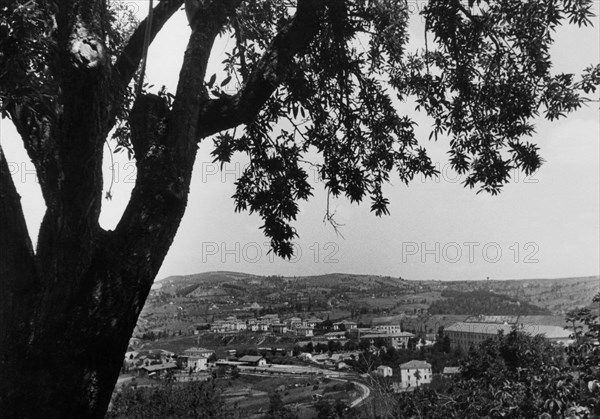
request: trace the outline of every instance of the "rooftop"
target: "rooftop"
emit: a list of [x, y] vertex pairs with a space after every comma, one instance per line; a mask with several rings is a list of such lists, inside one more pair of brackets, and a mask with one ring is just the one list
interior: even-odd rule
[[366, 334], [361, 336], [361, 338], [399, 338], [414, 337], [415, 335], [411, 333], [407, 332], [400, 332], [396, 333], [372, 333]]
[[255, 356], [247, 355], [245, 356], [244, 356], [237, 361], [242, 362], [257, 362], [264, 358], [261, 356]]
[[413, 360], [406, 363], [400, 365], [400, 369], [427, 369], [431, 368], [431, 364], [421, 360]]
[[444, 367], [443, 372], [443, 374], [456, 374], [460, 372], [460, 367]]
[[177, 368], [177, 367], [176, 363], [170, 362], [168, 363], [151, 365], [147, 366], [144, 366], [141, 368], [149, 372], [153, 372], [163, 370], [175, 368]]
[[458, 322], [444, 329], [445, 332], [459, 332], [474, 333], [496, 335], [501, 330], [506, 334], [512, 330], [513, 326], [506, 324], [492, 323]]
[[[446, 328], [445, 331], [474, 333], [496, 335], [501, 329], [506, 334], [510, 333], [514, 326], [508, 324], [488, 323], [458, 322]], [[571, 331], [559, 326], [531, 324], [519, 324], [518, 329], [533, 336], [538, 335], [543, 335], [549, 339], [568, 339], [572, 333]]]
[[183, 351], [184, 354], [195, 354], [199, 353], [202, 354], [206, 354], [210, 355], [215, 352], [214, 351], [209, 349], [198, 347], [192, 347]]

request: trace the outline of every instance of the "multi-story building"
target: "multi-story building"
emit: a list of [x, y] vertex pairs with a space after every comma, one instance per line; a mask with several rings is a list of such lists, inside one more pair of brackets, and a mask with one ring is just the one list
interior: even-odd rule
[[210, 329], [212, 332], [219, 333], [233, 332], [245, 330], [248, 328], [246, 322], [239, 320], [233, 316], [229, 316], [226, 320], [216, 320], [211, 324]]
[[333, 326], [334, 330], [338, 330], [342, 329], [346, 331], [351, 331], [349, 330], [357, 329], [357, 323], [352, 321], [344, 320], [342, 320], [342, 321], [334, 323], [333, 322]]
[[380, 324], [374, 326], [373, 329], [379, 332], [381, 332], [391, 334], [401, 333], [402, 332], [401, 327], [399, 324]]
[[304, 320], [302, 323], [303, 326], [307, 327], [314, 328], [319, 324], [323, 322], [323, 320], [318, 318], [311, 318]]
[[208, 349], [196, 347], [192, 347], [184, 351], [182, 356], [177, 357], [177, 361], [181, 368], [190, 370], [194, 372], [203, 371], [207, 370], [208, 360], [214, 353], [214, 351]]
[[324, 335], [324, 337], [328, 340], [337, 340], [344, 339], [346, 336], [346, 332], [342, 331], [337, 331], [333, 332], [329, 332]]
[[214, 351], [209, 349], [198, 347], [192, 347], [187, 349], [183, 352], [184, 356], [196, 356], [208, 358], [214, 354]]
[[287, 332], [287, 328], [286, 324], [282, 323], [274, 323], [270, 325], [270, 327], [272, 332], [278, 334], [283, 334]]
[[560, 326], [532, 324], [523, 324], [519, 323], [515, 324], [469, 321], [471, 322], [458, 322], [444, 329], [444, 334], [450, 339], [451, 347], [455, 349], [460, 347], [463, 350], [468, 350], [471, 346], [475, 346], [488, 339], [497, 337], [499, 332], [503, 332], [505, 335], [511, 332], [515, 328], [533, 336], [538, 335], [542, 335], [554, 343], [569, 345], [572, 341], [571, 337], [572, 332]]
[[302, 319], [298, 317], [292, 317], [285, 320], [285, 322], [288, 329], [292, 330], [296, 328], [297, 327], [302, 325]]
[[312, 327], [303, 326], [299, 326], [294, 330], [296, 330], [296, 334], [297, 336], [310, 337], [314, 335]]
[[396, 349], [403, 349], [408, 348], [408, 340], [416, 335], [406, 332], [401, 332], [399, 333], [373, 333], [361, 334], [359, 338], [361, 340], [368, 340], [371, 345], [375, 344], [377, 340], [382, 339], [385, 343], [385, 347], [393, 347]]
[[250, 319], [248, 320], [247, 321], [247, 330], [255, 332], [259, 331], [259, 324], [257, 319]]
[[431, 383], [432, 377], [432, 373], [431, 364], [420, 360], [413, 360], [400, 365], [400, 378], [401, 376], [400, 387], [403, 389], [418, 387], [422, 385]]

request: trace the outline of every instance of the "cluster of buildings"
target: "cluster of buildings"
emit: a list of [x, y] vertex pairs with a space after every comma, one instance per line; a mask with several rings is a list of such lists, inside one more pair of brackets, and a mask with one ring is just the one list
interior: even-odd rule
[[[164, 350], [138, 351], [127, 352], [125, 356], [125, 363], [130, 371], [132, 370], [137, 371], [138, 376], [153, 378], [159, 378], [170, 372], [178, 372], [182, 375], [209, 371], [209, 359], [214, 355], [214, 351], [209, 349], [198, 347], [192, 347], [185, 350], [180, 355]], [[215, 360], [213, 357], [213, 364], [216, 366], [224, 365], [225, 366], [240, 365], [255, 366], [263, 366], [267, 364], [266, 358], [259, 356], [254, 356], [246, 355], [234, 361]]]
[[[451, 347], [455, 349], [459, 348], [466, 351], [472, 346], [475, 346], [488, 339], [497, 337], [500, 331], [506, 335], [515, 329], [522, 331], [533, 336], [541, 335], [555, 344], [566, 345], [573, 343], [572, 332], [560, 326], [521, 322], [519, 316], [476, 316], [454, 324], [444, 329], [444, 335], [449, 338]], [[394, 372], [391, 367], [382, 365], [377, 368], [376, 374], [382, 377], [389, 377], [391, 389], [395, 392], [409, 391], [421, 385], [431, 383], [433, 376], [430, 363], [419, 360], [414, 360], [400, 365], [398, 375], [394, 378]], [[370, 339], [387, 338], [392, 346], [404, 345], [413, 335], [402, 331], [394, 325], [381, 325], [377, 326], [378, 333], [369, 333], [362, 335], [361, 339]], [[459, 367], [445, 367], [441, 375], [450, 376], [459, 373]]]
[[319, 365], [322, 365], [328, 367], [332, 367], [338, 370], [341, 370], [349, 368], [347, 361], [357, 359], [360, 355], [360, 351], [344, 351], [346, 352], [335, 353], [331, 353], [313, 354], [305, 352], [298, 355], [298, 358], [305, 361], [309, 361]]
[[[268, 332], [275, 334], [292, 334], [299, 337], [310, 338], [315, 336], [315, 329], [325, 321], [316, 317], [309, 318], [291, 317], [283, 320], [276, 314], [268, 314], [260, 317], [248, 319], [244, 321], [238, 319], [234, 316], [230, 316], [223, 320], [214, 321], [210, 326], [210, 330], [215, 333], [233, 333], [241, 331]], [[334, 340], [343, 341], [349, 338], [356, 341], [367, 340], [371, 345], [393, 347], [397, 349], [405, 349], [409, 347], [409, 339], [416, 338], [414, 334], [403, 331], [398, 323], [391, 323], [377, 324], [370, 328], [359, 328], [356, 322], [345, 320], [330, 323], [327, 328], [321, 328], [325, 333], [321, 336], [327, 340]]]
[[[314, 329], [325, 321], [316, 317], [303, 319], [298, 317], [293, 317], [283, 320], [276, 314], [268, 314], [259, 317], [245, 320], [238, 319], [234, 316], [230, 316], [223, 320], [216, 320], [210, 326], [210, 330], [215, 333], [233, 333], [242, 331], [263, 332], [270, 332], [276, 334], [285, 334], [290, 333], [302, 337], [309, 337], [314, 336]], [[333, 332], [341, 330], [348, 331], [357, 328], [357, 323], [350, 321], [345, 320], [334, 323], [331, 328]]]
[[[129, 369], [137, 370], [140, 376], [153, 377], [160, 377], [168, 373], [176, 373], [181, 376], [209, 370], [209, 359], [213, 359], [214, 365], [227, 367], [244, 366], [262, 367], [268, 363], [261, 355], [247, 355], [236, 359], [234, 350], [230, 350], [228, 360], [215, 360], [214, 351], [199, 347], [191, 347], [177, 355], [171, 352], [162, 350], [127, 352], [124, 365]], [[449, 338], [451, 347], [467, 350], [487, 339], [497, 337], [499, 332], [507, 334], [516, 328], [532, 335], [542, 335], [554, 343], [567, 345], [572, 342], [570, 331], [560, 326], [520, 323], [518, 317], [513, 318], [496, 316], [478, 316], [452, 325], [444, 329], [444, 334]], [[326, 340], [318, 342], [326, 344], [332, 340], [342, 341], [349, 338], [362, 342], [366, 342], [375, 347], [383, 345], [400, 349], [409, 348], [409, 339], [417, 337], [413, 334], [401, 330], [401, 325], [392, 323], [374, 325], [372, 328], [358, 328], [356, 323], [347, 320], [334, 323], [328, 322], [328, 332], [320, 336]], [[277, 315], [266, 315], [261, 317], [242, 321], [232, 317], [214, 323], [211, 328], [214, 332], [241, 330], [264, 331], [275, 333], [293, 333], [298, 336], [312, 336], [312, 331], [324, 321], [320, 319], [292, 317], [282, 321]], [[413, 360], [402, 364], [395, 370], [385, 365], [380, 365], [374, 373], [388, 381], [391, 391], [396, 392], [410, 391], [420, 386], [432, 383], [432, 365], [422, 360]], [[301, 353], [298, 358], [338, 370], [349, 368], [347, 361], [359, 357], [360, 351], [348, 352]], [[459, 367], [445, 367], [443, 373], [444, 377], [459, 373]], [[316, 344], [315, 339], [297, 344]]]
[[404, 363], [399, 366], [399, 375], [395, 378], [391, 367], [383, 365], [379, 366], [376, 371], [376, 374], [382, 377], [387, 378], [391, 381], [390, 387], [393, 392], [400, 392], [412, 390], [422, 385], [431, 383], [433, 375], [431, 364], [421, 360], [414, 360]]
[[144, 351], [130, 351], [125, 354], [124, 367], [130, 371], [137, 371], [139, 376], [152, 377], [160, 377], [169, 371], [184, 370], [189, 373], [204, 371], [208, 370], [208, 361], [215, 351], [203, 348], [193, 347], [184, 351], [178, 355], [173, 352], [160, 349]]

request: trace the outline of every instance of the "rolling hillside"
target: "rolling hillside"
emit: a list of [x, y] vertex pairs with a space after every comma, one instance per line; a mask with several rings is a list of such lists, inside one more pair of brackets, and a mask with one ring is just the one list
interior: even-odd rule
[[[462, 303], [461, 314], [482, 314], [469, 312], [469, 305], [476, 305], [477, 294], [472, 298], [472, 293], [484, 292], [484, 297], [490, 293], [500, 296], [506, 296], [505, 303], [515, 304], [519, 301], [521, 314], [562, 314], [575, 307], [590, 306], [593, 295], [600, 292], [600, 277], [592, 277], [514, 280], [470, 281], [412, 281], [404, 279], [371, 275], [343, 274], [339, 273], [314, 276], [285, 277], [277, 276], [262, 276], [236, 272], [221, 271], [182, 276], [172, 276], [156, 282], [152, 293], [182, 297], [199, 298], [254, 296], [258, 298], [270, 295], [272, 299], [276, 299], [287, 293], [314, 293], [331, 297], [344, 296], [352, 299], [383, 297], [402, 297], [405, 302], [409, 300], [416, 303], [420, 296], [425, 295], [422, 302], [430, 306], [433, 302], [436, 313], [453, 314], [447, 307], [449, 298], [459, 298], [452, 303], [456, 306], [461, 298], [471, 299], [474, 304]], [[467, 293], [461, 296], [453, 295], [452, 292]]]

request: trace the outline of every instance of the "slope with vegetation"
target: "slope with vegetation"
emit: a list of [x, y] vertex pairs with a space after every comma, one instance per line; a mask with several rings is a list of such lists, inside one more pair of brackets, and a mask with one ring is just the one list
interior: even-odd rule
[[445, 299], [434, 301], [429, 308], [429, 314], [436, 314], [469, 315], [547, 315], [552, 314], [547, 310], [528, 303], [519, 301], [511, 297], [483, 290], [479, 291], [464, 292], [445, 290], [441, 295]]

